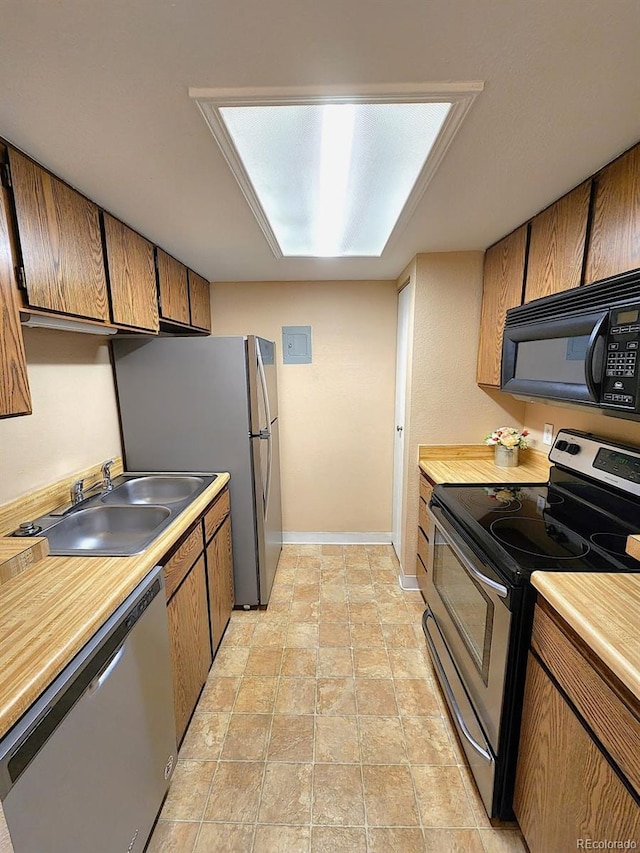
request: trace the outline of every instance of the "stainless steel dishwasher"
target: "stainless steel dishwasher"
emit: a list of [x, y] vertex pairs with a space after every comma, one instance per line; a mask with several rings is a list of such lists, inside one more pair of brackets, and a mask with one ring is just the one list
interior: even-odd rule
[[145, 845], [169, 783], [176, 750], [166, 604], [161, 566], [154, 568], [0, 743], [0, 796], [16, 853], [139, 853]]

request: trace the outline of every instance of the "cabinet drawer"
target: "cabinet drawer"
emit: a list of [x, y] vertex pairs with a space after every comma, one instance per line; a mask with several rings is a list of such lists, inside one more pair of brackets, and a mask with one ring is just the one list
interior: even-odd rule
[[225, 488], [213, 505], [208, 511], [204, 517], [205, 541], [208, 543], [211, 538], [222, 523], [224, 519], [230, 512], [230, 498], [228, 488]]
[[427, 504], [421, 497], [419, 500], [419, 526], [422, 531], [427, 539], [428, 541], [429, 525], [429, 521], [427, 511]]
[[419, 588], [426, 603], [427, 585], [427, 573], [426, 568], [419, 554], [416, 559], [416, 575]]
[[573, 704], [625, 775], [636, 791], [640, 793], [640, 722], [623, 703], [620, 698], [545, 610], [537, 605], [535, 612], [532, 641], [532, 646], [552, 673]]
[[189, 570], [203, 550], [204, 546], [200, 524], [197, 524], [191, 533], [183, 540], [164, 566], [164, 573], [167, 601], [171, 597]]
[[418, 533], [418, 556], [422, 561], [425, 568], [429, 566], [429, 544], [428, 540], [421, 530], [419, 528]]
[[420, 482], [419, 489], [420, 497], [428, 504], [433, 490], [433, 486], [429, 482], [425, 476], [422, 473], [420, 477]]

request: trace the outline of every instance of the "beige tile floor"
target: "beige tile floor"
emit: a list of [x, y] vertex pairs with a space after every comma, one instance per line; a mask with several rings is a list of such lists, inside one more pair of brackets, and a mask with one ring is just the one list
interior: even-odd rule
[[397, 562], [390, 546], [301, 546], [284, 547], [268, 608], [261, 612], [234, 612], [183, 743], [172, 783], [147, 853], [370, 853], [522, 853], [527, 850], [515, 825], [493, 828], [488, 820], [464, 763], [426, 654], [420, 619], [424, 607], [419, 593], [401, 591], [397, 581]]

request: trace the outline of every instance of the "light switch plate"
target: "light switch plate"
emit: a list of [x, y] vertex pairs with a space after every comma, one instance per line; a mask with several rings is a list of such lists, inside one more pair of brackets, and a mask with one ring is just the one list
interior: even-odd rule
[[553, 431], [554, 427], [553, 424], [546, 423], [544, 426], [543, 436], [542, 440], [544, 444], [549, 445], [553, 445]]

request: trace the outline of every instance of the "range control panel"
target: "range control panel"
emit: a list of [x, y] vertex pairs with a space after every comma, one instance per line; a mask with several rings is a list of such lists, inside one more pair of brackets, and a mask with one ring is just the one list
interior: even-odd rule
[[606, 340], [605, 368], [602, 386], [601, 402], [618, 406], [626, 406], [633, 410], [638, 406], [640, 385], [640, 363], [638, 359], [638, 352], [640, 348], [640, 306], [631, 306], [611, 311], [611, 325]]
[[559, 466], [585, 475], [595, 480], [612, 485], [626, 492], [640, 497], [640, 449], [624, 445], [580, 431], [560, 429], [548, 458]]

